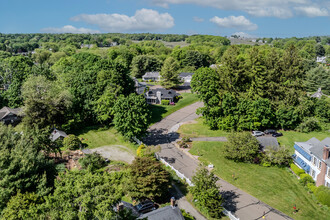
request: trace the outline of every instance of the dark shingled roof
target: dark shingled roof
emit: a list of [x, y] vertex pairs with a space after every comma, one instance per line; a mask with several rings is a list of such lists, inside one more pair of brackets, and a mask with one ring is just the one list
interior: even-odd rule
[[146, 218], [149, 220], [184, 220], [184, 218], [179, 208], [177, 207], [168, 206], [161, 208], [145, 214], [141, 215], [138, 219], [142, 219]]
[[183, 72], [181, 73], [180, 73], [179, 77], [184, 77], [191, 76], [195, 73], [189, 73]]
[[177, 93], [175, 92], [177, 91], [170, 89], [171, 90], [167, 90], [163, 88], [156, 88], [158, 89], [153, 89], [148, 91], [148, 96], [152, 97], [152, 96], [156, 97], [157, 92], [160, 91], [161, 93], [161, 97], [164, 98], [173, 98], [181, 94]]
[[0, 109], [0, 120], [4, 119], [7, 115], [11, 113], [15, 115], [19, 115], [20, 111], [21, 113], [21, 108], [17, 108], [13, 109], [8, 107], [2, 107], [4, 108]]

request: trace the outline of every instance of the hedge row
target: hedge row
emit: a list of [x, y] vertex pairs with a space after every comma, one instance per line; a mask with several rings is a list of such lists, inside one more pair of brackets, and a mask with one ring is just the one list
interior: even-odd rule
[[305, 173], [305, 171], [304, 170], [299, 168], [299, 167], [292, 163], [291, 165], [290, 163], [290, 167], [293, 172], [300, 177], [300, 175]]

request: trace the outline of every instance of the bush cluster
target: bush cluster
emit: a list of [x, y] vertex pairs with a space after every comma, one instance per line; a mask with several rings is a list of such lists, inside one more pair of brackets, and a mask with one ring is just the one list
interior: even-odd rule
[[161, 105], [169, 105], [170, 101], [168, 100], [161, 100]]
[[291, 163], [290, 166], [291, 170], [297, 175], [300, 176], [300, 175], [305, 173], [306, 172], [302, 169], [301, 169], [293, 163]]

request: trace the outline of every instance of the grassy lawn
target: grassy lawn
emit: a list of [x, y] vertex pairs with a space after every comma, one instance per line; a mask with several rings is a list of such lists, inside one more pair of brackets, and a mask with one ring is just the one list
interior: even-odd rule
[[137, 147], [136, 145], [125, 140], [123, 136], [117, 132], [114, 128], [102, 128], [95, 126], [91, 126], [93, 127], [87, 127], [79, 131], [75, 132], [75, 133], [79, 138], [83, 138], [85, 140], [81, 141], [89, 146], [87, 147], [92, 149], [103, 146], [118, 145], [122, 145], [127, 147], [131, 149], [135, 154]]
[[[224, 142], [194, 142], [190, 153], [197, 155], [201, 155], [200, 160], [206, 163], [211, 163], [215, 165], [215, 172], [218, 176], [275, 208], [281, 211], [295, 219], [319, 219], [330, 219], [330, 209], [318, 205], [311, 194], [308, 194], [304, 187], [299, 184], [297, 178], [292, 175], [287, 168], [268, 167], [264, 167], [254, 164], [236, 163], [233, 161], [225, 159], [222, 155], [223, 147]], [[296, 204], [299, 210], [297, 214], [292, 214], [294, 204]], [[233, 180], [232, 175], [235, 174], [236, 180]]]
[[320, 140], [321, 142], [324, 138], [329, 137], [330, 137], [330, 132], [325, 131], [323, 132], [316, 132], [304, 133], [293, 131], [279, 131], [284, 134], [283, 135], [283, 136], [278, 138], [279, 143], [284, 146], [290, 147], [291, 151], [292, 149], [292, 154], [294, 151], [294, 147], [293, 149], [294, 143], [295, 142], [304, 142], [308, 140], [313, 137], [314, 137]]
[[187, 93], [183, 93], [181, 94], [183, 98], [178, 101], [174, 106], [170, 105], [149, 105], [152, 112], [152, 116], [151, 123], [153, 124], [161, 120], [167, 116], [180, 109], [184, 107], [192, 104], [198, 101], [197, 95], [195, 94]]
[[208, 126], [209, 125], [207, 125], [203, 123], [205, 121], [201, 118], [196, 119], [197, 123], [191, 124], [186, 124], [182, 125], [179, 129], [179, 134], [180, 132], [181, 136], [192, 137], [213, 137], [228, 136], [229, 133], [230, 135], [230, 132], [228, 132], [220, 130], [210, 130]]

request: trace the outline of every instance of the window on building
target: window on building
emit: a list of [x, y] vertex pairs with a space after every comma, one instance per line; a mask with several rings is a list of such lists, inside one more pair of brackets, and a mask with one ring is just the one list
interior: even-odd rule
[[319, 160], [318, 167], [320, 170], [321, 168], [322, 162], [320, 161]]
[[315, 178], [315, 170], [312, 169], [311, 171], [311, 175], [313, 178], [314, 180]]
[[316, 165], [316, 161], [317, 161], [316, 157], [313, 157], [313, 165], [317, 166]]
[[327, 181], [325, 185], [328, 187], [330, 187], [330, 183], [328, 182]]
[[330, 177], [330, 167], [328, 167], [327, 174], [328, 177]]

